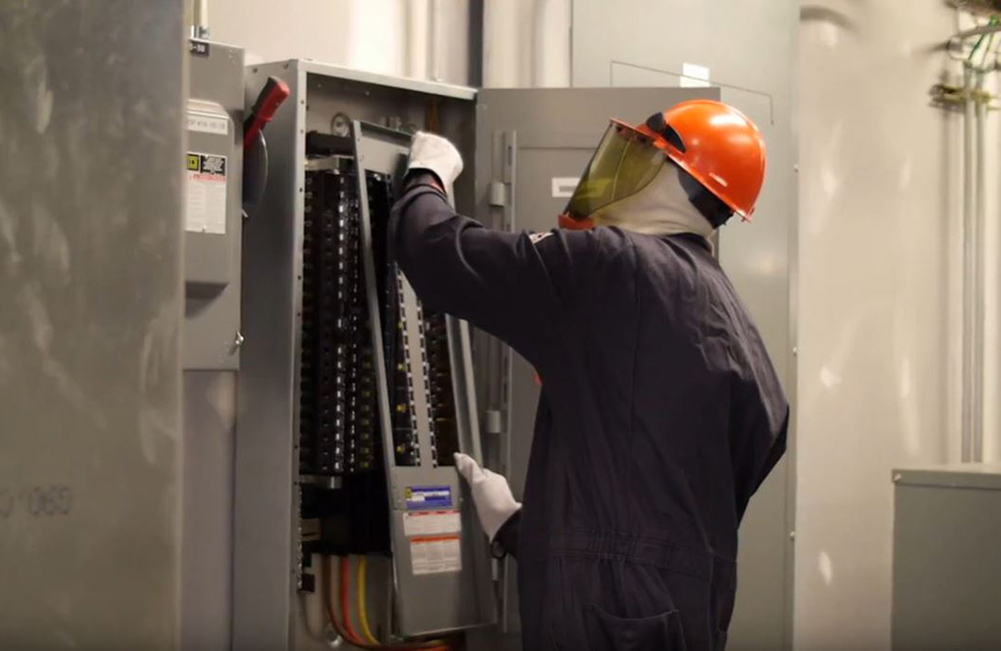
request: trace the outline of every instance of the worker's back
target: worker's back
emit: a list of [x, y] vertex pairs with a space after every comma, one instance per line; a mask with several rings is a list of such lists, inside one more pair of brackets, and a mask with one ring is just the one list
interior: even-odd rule
[[[561, 234], [559, 241], [538, 244], [555, 289], [564, 335], [540, 361], [544, 388], [528, 480], [519, 551], [523, 581], [551, 591], [556, 584], [577, 603], [582, 599], [617, 617], [651, 617], [672, 604], [684, 613], [683, 602], [719, 598], [716, 622], [705, 622], [711, 639], [728, 624], [733, 596], [737, 528], [748, 499], [783, 452], [787, 405], [756, 329], [703, 239], [694, 235], [650, 236], [601, 227], [585, 234]], [[545, 601], [561, 602], [561, 595], [550, 594], [537, 606], [551, 608]], [[685, 638], [700, 634], [687, 629], [702, 625], [685, 622]], [[705, 616], [705, 609], [692, 609], [693, 614]]]

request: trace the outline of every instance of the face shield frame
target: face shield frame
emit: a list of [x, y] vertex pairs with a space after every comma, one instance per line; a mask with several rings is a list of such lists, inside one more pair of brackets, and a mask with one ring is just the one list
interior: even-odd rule
[[559, 218], [559, 223], [562, 228], [578, 229], [591, 227], [593, 214], [643, 190], [671, 160], [667, 150], [669, 146], [647, 129], [633, 126], [612, 118], [594, 153], [586, 166], [578, 184]]

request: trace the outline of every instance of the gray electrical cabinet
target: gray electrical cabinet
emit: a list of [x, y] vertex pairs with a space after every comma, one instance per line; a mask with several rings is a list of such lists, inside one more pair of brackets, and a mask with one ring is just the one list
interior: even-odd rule
[[184, 158], [185, 194], [184, 245], [185, 317], [182, 335], [183, 365], [183, 529], [181, 559], [181, 648], [229, 649], [231, 609], [232, 494], [237, 372], [239, 368], [240, 323], [243, 137], [244, 95], [244, 52], [239, 48], [202, 40], [190, 40], [188, 50], [188, 98], [186, 108], [186, 146]]
[[181, 398], [182, 135], [185, 64], [182, 49], [184, 2], [127, 3], [100, 1], [75, 3], [0, 2], [0, 161], [0, 488], [0, 649], [135, 649], [173, 651], [179, 648], [179, 521]]
[[965, 464], [894, 471], [895, 509], [894, 519], [892, 641], [896, 651], [954, 649], [1001, 649], [1001, 488], [1001, 464]]
[[242, 48], [193, 39], [189, 45], [189, 97], [186, 108], [187, 146], [185, 158], [185, 306], [184, 367], [188, 370], [236, 370], [239, 365], [239, 326], [241, 223], [242, 123], [244, 103]]
[[[537, 394], [529, 365], [498, 342], [450, 318], [432, 323], [402, 275], [389, 270], [384, 231], [389, 205], [404, 172], [410, 133], [420, 128], [441, 133], [457, 145], [467, 164], [453, 191], [457, 209], [495, 228], [549, 230], [612, 117], [640, 123], [656, 110], [687, 99], [719, 97], [717, 88], [480, 90], [390, 77], [298, 59], [249, 67], [245, 101], [252, 102], [270, 75], [284, 80], [292, 92], [267, 129], [269, 168], [266, 193], [244, 226], [241, 370], [235, 461], [233, 623], [233, 647], [319, 649], [332, 633], [326, 629], [331, 579], [324, 570], [330, 557], [363, 554], [390, 559], [372, 574], [369, 592], [389, 595], [366, 604], [381, 640], [473, 629], [470, 648], [485, 649], [506, 638], [517, 646], [518, 630], [513, 571], [492, 561], [465, 487], [450, 463], [455, 446], [510, 477], [516, 495], [522, 494]], [[435, 336], [448, 362], [448, 390], [454, 397], [455, 442], [450, 442], [435, 406], [434, 361], [417, 354]], [[358, 423], [379, 424], [380, 436], [341, 434], [342, 388], [359, 382], [354, 394], [374, 401], [356, 417]], [[370, 502], [378, 487], [363, 478], [378, 475], [371, 464], [383, 466], [383, 505]], [[382, 512], [388, 531], [379, 533], [377, 512]], [[345, 269], [324, 281], [324, 268]], [[350, 270], [364, 262], [361, 278]], [[344, 314], [335, 305], [356, 305]], [[401, 424], [413, 434], [399, 438]], [[340, 499], [355, 507], [335, 507]]]

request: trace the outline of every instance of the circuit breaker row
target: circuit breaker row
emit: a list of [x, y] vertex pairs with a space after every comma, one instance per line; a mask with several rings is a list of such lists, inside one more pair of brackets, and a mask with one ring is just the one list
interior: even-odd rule
[[[313, 138], [306, 141], [322, 144], [306, 174], [301, 277], [302, 281], [299, 434], [300, 487], [299, 588], [311, 590], [310, 558], [313, 553], [333, 554], [383, 552], [389, 550], [388, 503], [383, 445], [392, 445], [391, 458], [395, 466], [450, 465], [459, 446], [447, 324], [444, 315], [424, 311], [391, 258], [388, 237], [389, 214], [396, 195], [391, 177], [366, 171], [365, 196], [361, 195], [353, 158], [336, 152], [337, 140]], [[374, 282], [385, 357], [385, 374], [376, 368], [364, 262], [365, 255], [372, 255], [375, 272]], [[386, 382], [391, 432], [381, 432], [378, 382]], [[372, 251], [365, 252], [361, 209], [367, 199]], [[429, 459], [423, 459], [418, 431], [430, 431]], [[415, 408], [415, 391], [423, 393], [426, 411]], [[417, 414], [429, 419], [424, 428]]]
[[423, 309], [423, 329], [428, 371], [428, 388], [433, 444], [437, 465], [454, 465], [454, 453], [459, 451], [459, 439], [448, 332], [445, 314], [432, 312]]
[[371, 470], [376, 462], [378, 447], [376, 380], [362, 273], [360, 223], [355, 178], [336, 169], [306, 173], [302, 274], [302, 317], [300, 375], [300, 475], [330, 476]]

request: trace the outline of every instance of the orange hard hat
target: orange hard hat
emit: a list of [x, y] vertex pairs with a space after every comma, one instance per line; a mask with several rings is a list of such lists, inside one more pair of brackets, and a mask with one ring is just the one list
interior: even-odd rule
[[744, 219], [750, 221], [764, 180], [766, 165], [766, 150], [763, 136], [754, 123], [740, 111], [724, 103], [710, 100], [693, 100], [683, 102], [650, 117], [645, 124], [634, 127], [637, 131], [653, 139], [656, 146], [711, 193]]

